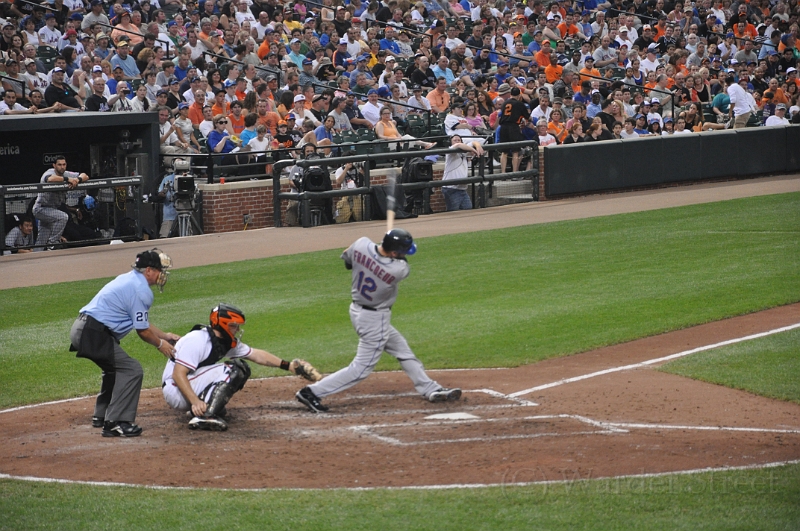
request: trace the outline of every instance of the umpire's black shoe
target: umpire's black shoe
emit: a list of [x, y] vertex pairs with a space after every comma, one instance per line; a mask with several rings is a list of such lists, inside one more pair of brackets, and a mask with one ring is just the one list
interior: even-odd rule
[[103, 417], [93, 416], [92, 419], [91, 424], [93, 428], [103, 428], [105, 423], [104, 424], [104, 419]]
[[104, 437], [134, 437], [139, 436], [142, 432], [142, 428], [137, 425], [124, 421], [112, 422], [114, 421], [106, 421], [103, 428], [102, 435]]
[[305, 387], [296, 393], [296, 397], [298, 401], [307, 406], [310, 411], [316, 413], [328, 411], [328, 407], [321, 404], [320, 399], [311, 391], [309, 387]]

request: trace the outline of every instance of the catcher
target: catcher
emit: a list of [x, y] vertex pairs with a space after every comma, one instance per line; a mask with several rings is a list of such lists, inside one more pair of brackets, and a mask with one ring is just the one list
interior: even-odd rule
[[[189, 428], [224, 432], [227, 428], [225, 406], [234, 394], [242, 389], [250, 375], [250, 369], [245, 359], [270, 367], [278, 367], [312, 381], [321, 379], [320, 373], [306, 361], [297, 359], [290, 362], [281, 359], [266, 351], [250, 347], [241, 341], [242, 326], [245, 322], [244, 313], [235, 307], [220, 303], [210, 313], [210, 326], [197, 325], [176, 343], [174, 356], [167, 364], [162, 376], [162, 392], [169, 406], [176, 409], [191, 411], [194, 416], [189, 422]], [[219, 362], [226, 356], [230, 361]]]

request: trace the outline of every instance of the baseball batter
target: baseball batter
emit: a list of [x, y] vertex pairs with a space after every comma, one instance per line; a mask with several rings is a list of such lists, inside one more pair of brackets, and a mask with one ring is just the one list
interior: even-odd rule
[[[33, 207], [33, 214], [39, 222], [39, 231], [36, 244], [52, 248], [61, 242], [61, 237], [69, 217], [65, 212], [58, 209], [66, 200], [66, 190], [56, 192], [40, 192]], [[64, 156], [59, 155], [53, 164], [53, 168], [46, 171], [41, 178], [41, 183], [63, 183], [68, 185], [69, 189], [74, 189], [79, 183], [88, 181], [89, 177], [84, 173], [66, 171], [67, 163]]]
[[[235, 307], [222, 303], [211, 310], [209, 326], [198, 325], [176, 343], [174, 356], [167, 364], [162, 376], [162, 392], [169, 407], [192, 412], [194, 416], [189, 422], [189, 428], [223, 432], [229, 427], [222, 417], [226, 416], [225, 405], [237, 391], [242, 389], [250, 375], [250, 368], [245, 360], [271, 367], [278, 367], [311, 380], [318, 380], [319, 373], [304, 360], [285, 361], [266, 351], [250, 347], [241, 341], [245, 319], [244, 313]], [[231, 361], [220, 362], [223, 357]]]
[[417, 392], [431, 402], [438, 402], [460, 399], [461, 390], [444, 388], [428, 376], [421, 361], [415, 356], [404, 337], [390, 324], [392, 307], [397, 297], [399, 283], [409, 275], [409, 266], [405, 257], [417, 251], [411, 235], [403, 229], [395, 229], [386, 233], [380, 246], [363, 236], [341, 254], [347, 269], [352, 269], [350, 317], [359, 338], [357, 353], [350, 365], [314, 384], [301, 389], [296, 395], [297, 399], [315, 413], [329, 410], [321, 402], [322, 398], [346, 390], [366, 378], [374, 369], [384, 351], [398, 359], [402, 368], [412, 381]]

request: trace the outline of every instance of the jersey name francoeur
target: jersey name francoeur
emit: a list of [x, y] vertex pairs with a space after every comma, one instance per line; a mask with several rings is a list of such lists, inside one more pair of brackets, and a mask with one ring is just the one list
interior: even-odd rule
[[346, 263], [352, 265], [352, 282], [351, 293], [353, 302], [363, 306], [371, 307], [377, 309], [390, 309], [394, 303], [397, 297], [399, 282], [409, 275], [409, 264], [403, 259], [397, 259], [381, 256], [378, 251], [378, 246], [367, 237], [362, 237], [345, 250], [341, 257]]

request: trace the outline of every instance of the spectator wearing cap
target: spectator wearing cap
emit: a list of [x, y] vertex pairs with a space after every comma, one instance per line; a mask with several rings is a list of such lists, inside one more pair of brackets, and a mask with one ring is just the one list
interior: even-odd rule
[[299, 75], [299, 84], [303, 86], [316, 83], [318, 80], [313, 73], [313, 60], [306, 58], [302, 62], [302, 69]]
[[129, 45], [127, 41], [122, 41], [117, 46], [117, 54], [109, 61], [113, 68], [121, 67], [123, 74], [123, 79], [126, 80], [141, 79], [140, 73], [135, 60], [129, 53]]
[[380, 40], [380, 50], [386, 50], [390, 53], [394, 55], [400, 55], [401, 51], [395, 39], [395, 29], [391, 26], [386, 26], [384, 30], [384, 38]]
[[343, 71], [347, 69], [347, 60], [352, 58], [347, 49], [348, 41], [347, 37], [342, 37], [338, 42], [337, 47], [332, 56], [333, 63], [337, 71]]
[[176, 78], [171, 78], [169, 82], [168, 89], [167, 106], [174, 112], [176, 112], [178, 104], [186, 101], [185, 97], [180, 89], [180, 81]]
[[34, 59], [27, 58], [23, 60], [24, 70], [23, 77], [26, 78], [29, 89], [39, 89], [43, 93], [49, 83], [47, 76], [37, 70], [37, 65]]
[[51, 72], [51, 82], [45, 91], [44, 95], [48, 106], [53, 106], [57, 103], [61, 104], [57, 111], [79, 111], [83, 106], [83, 101], [74, 88], [64, 82], [65, 75], [65, 71], [62, 67], [56, 66]]
[[[45, 24], [38, 32], [40, 43], [55, 48], [57, 48], [62, 39], [62, 32], [57, 27], [57, 21], [55, 15], [52, 13], [47, 13], [44, 18]], [[4, 33], [7, 31], [4, 27]], [[13, 31], [13, 24], [11, 28]]]
[[91, 9], [89, 13], [85, 14], [81, 23], [81, 29], [84, 31], [88, 31], [91, 26], [97, 23], [111, 25], [108, 16], [104, 13], [102, 0], [91, 0]]
[[[413, 85], [411, 89], [412, 95], [408, 99], [406, 103], [416, 109], [421, 110], [419, 111], [431, 110], [431, 106], [429, 100], [422, 95], [422, 88], [418, 85]], [[409, 111], [412, 112], [417, 112], [415, 111]]]
[[380, 119], [380, 109], [384, 106], [379, 100], [378, 89], [370, 89], [367, 94], [367, 102], [361, 108], [362, 116], [371, 123], [373, 127]]
[[594, 67], [594, 60], [593, 56], [589, 56], [584, 59], [584, 67], [579, 71], [581, 84], [587, 81], [591, 82], [594, 78], [601, 77], [601, 73], [598, 69]]
[[349, 73], [350, 81], [352, 85], [358, 84], [358, 80], [359, 74], [363, 74], [365, 78], [365, 85], [370, 88], [377, 86], [377, 81], [372, 71], [368, 68], [369, 54], [363, 54], [358, 56], [355, 69]]
[[291, 113], [294, 114], [297, 122], [302, 124], [306, 120], [310, 120], [314, 125], [314, 127], [318, 127], [322, 123], [314, 116], [313, 112], [305, 107], [306, 100], [306, 96], [302, 94], [297, 94], [293, 99], [294, 106]]
[[654, 39], [652, 26], [646, 23], [642, 28], [642, 34], [638, 38], [634, 40], [633, 45], [634, 46], [639, 48], [639, 50], [647, 50], [650, 45], [655, 42]]
[[286, 58], [296, 65], [300, 69], [302, 69], [302, 61], [307, 58], [301, 52], [301, 47], [302, 43], [299, 38], [292, 38], [289, 44], [290, 53], [287, 54]]

